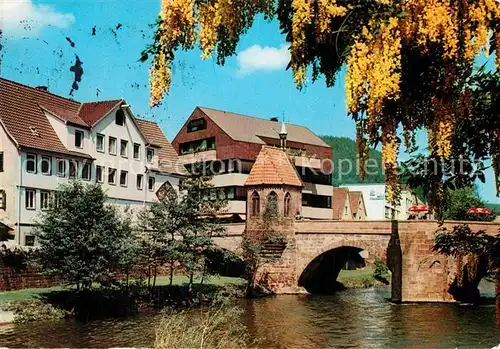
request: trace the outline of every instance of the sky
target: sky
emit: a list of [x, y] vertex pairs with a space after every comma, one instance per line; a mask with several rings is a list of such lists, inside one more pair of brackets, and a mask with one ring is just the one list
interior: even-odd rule
[[[340, 71], [335, 87], [327, 88], [322, 80], [309, 84], [302, 91], [296, 90], [290, 71], [285, 70], [289, 58], [288, 47], [276, 21], [268, 22], [259, 16], [250, 31], [241, 38], [236, 55], [228, 59], [225, 66], [218, 66], [213, 59], [201, 60], [199, 50], [177, 53], [173, 69], [173, 81], [170, 93], [160, 107], [149, 109], [148, 64], [139, 62], [140, 53], [151, 41], [152, 27], [160, 8], [160, 0], [127, 1], [116, 0], [0, 0], [0, 27], [3, 33], [0, 54], [0, 76], [31, 86], [48, 85], [50, 92], [69, 97], [74, 76], [70, 69], [78, 55], [84, 71], [78, 90], [73, 91], [72, 99], [84, 101], [124, 98], [137, 116], [158, 122], [169, 139], [172, 140], [196, 106], [210, 107], [264, 118], [277, 117], [286, 122], [307, 126], [317, 134], [355, 138], [354, 121], [346, 114], [344, 86], [345, 71]], [[492, 171], [487, 172], [487, 184], [479, 187], [480, 195], [490, 202], [499, 203], [500, 199], [495, 197]], [[419, 141], [425, 149], [425, 137], [421, 135]], [[403, 153], [401, 159], [407, 159]]]

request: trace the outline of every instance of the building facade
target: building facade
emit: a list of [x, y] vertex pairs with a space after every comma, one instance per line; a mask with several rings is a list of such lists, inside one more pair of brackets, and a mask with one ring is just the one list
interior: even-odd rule
[[[283, 125], [275, 118], [267, 120], [208, 108], [196, 107], [174, 139], [172, 144], [179, 155], [180, 162], [186, 165], [188, 170], [193, 170], [195, 163], [204, 163], [213, 177], [213, 184], [229, 201], [227, 212], [237, 219], [245, 220], [247, 212], [247, 194], [245, 183], [256, 160], [263, 146], [282, 148], [280, 136]], [[331, 183], [332, 163], [333, 153], [330, 147], [306, 127], [285, 124], [286, 139], [285, 152], [290, 158], [298, 175], [303, 183], [301, 199], [301, 216], [310, 219], [332, 219], [332, 205], [333, 187]]]
[[108, 196], [109, 202], [128, 214], [135, 214], [148, 203], [154, 201], [158, 190], [167, 186], [177, 188], [180, 179], [186, 175], [185, 169], [178, 165], [176, 153], [157, 124], [136, 118], [124, 99], [85, 103], [81, 103], [52, 94], [44, 88], [34, 88], [0, 78], [0, 176], [0, 193], [1, 197], [0, 214], [1, 229], [13, 236], [16, 244], [31, 245], [35, 242], [31, 231], [40, 212], [47, 209], [51, 194], [61, 184], [74, 180], [100, 183]]
[[410, 189], [402, 189], [399, 204], [395, 206], [386, 200], [385, 191], [385, 184], [354, 184], [352, 185], [341, 186], [341, 188], [345, 188], [349, 190], [350, 193], [355, 192], [361, 192], [366, 214], [366, 219], [371, 220], [381, 220], [390, 219], [407, 220], [410, 215], [408, 211], [408, 208], [413, 205], [422, 204]]

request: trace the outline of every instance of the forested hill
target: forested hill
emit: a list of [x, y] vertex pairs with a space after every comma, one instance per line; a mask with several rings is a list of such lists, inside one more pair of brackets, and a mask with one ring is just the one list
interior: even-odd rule
[[331, 146], [333, 150], [334, 170], [332, 178], [332, 184], [336, 186], [344, 184], [373, 183], [384, 183], [384, 177], [381, 162], [381, 153], [376, 150], [370, 149], [370, 162], [371, 166], [368, 170], [368, 174], [363, 181], [361, 181], [357, 168], [356, 142], [348, 137], [324, 136], [320, 136], [327, 144]]

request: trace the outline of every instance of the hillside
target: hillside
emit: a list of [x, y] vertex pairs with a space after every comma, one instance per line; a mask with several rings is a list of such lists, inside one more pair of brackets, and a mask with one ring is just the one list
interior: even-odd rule
[[332, 178], [332, 184], [336, 186], [344, 184], [373, 183], [384, 183], [384, 176], [381, 163], [381, 153], [376, 150], [370, 149], [370, 164], [374, 165], [369, 167], [367, 175], [363, 182], [359, 177], [356, 161], [357, 157], [356, 150], [356, 145], [355, 141], [347, 137], [325, 136], [320, 136], [327, 144], [331, 146], [333, 150], [334, 170]]

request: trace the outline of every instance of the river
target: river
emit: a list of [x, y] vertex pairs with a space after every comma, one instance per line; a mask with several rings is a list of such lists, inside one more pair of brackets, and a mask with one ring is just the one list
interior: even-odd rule
[[[375, 289], [354, 289], [343, 291], [331, 296], [293, 295], [269, 297], [256, 300], [240, 300], [241, 305], [245, 310], [243, 318], [253, 337], [258, 339], [262, 348], [491, 348], [500, 343], [500, 329], [494, 327], [495, 305], [463, 306], [455, 304], [391, 304], [387, 299], [390, 294], [390, 288], [377, 288]], [[21, 347], [151, 347], [154, 341], [154, 328], [158, 320], [158, 315], [141, 315], [136, 317], [123, 320], [96, 321], [85, 324], [80, 324], [73, 321], [66, 321], [20, 325], [11, 325], [0, 327], [0, 346]]]

